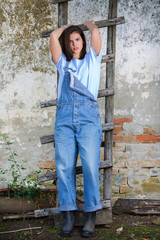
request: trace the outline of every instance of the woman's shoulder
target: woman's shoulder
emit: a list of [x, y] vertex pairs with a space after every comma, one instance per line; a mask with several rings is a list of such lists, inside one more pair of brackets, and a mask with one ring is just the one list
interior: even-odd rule
[[95, 63], [100, 63], [102, 58], [102, 48], [100, 51], [99, 55], [97, 55], [92, 46], [93, 45], [90, 45], [89, 50], [86, 54], [86, 57], [87, 61]]

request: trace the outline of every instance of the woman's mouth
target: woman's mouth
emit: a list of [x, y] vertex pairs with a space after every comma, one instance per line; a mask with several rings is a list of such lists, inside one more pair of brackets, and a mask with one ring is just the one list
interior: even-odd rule
[[78, 47], [75, 47], [74, 49], [75, 51], [78, 50]]

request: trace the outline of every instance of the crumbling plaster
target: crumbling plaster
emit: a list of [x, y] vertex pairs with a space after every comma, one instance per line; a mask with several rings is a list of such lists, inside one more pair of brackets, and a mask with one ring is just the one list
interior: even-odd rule
[[115, 98], [115, 116], [127, 115], [133, 117], [135, 124], [144, 126], [148, 125], [159, 134], [160, 130], [160, 125], [159, 121], [160, 117], [160, 100], [159, 96], [160, 86], [160, 39], [160, 2], [157, 0], [142, 1], [144, 0], [132, 0], [126, 1], [120, 0], [118, 3], [118, 16], [125, 16], [125, 24], [117, 28], [116, 55], [116, 62], [115, 87], [116, 91]]

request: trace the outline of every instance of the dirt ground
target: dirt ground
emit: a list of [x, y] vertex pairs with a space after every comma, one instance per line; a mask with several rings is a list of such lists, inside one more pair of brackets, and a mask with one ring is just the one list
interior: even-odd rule
[[[104, 226], [97, 226], [95, 230], [95, 236], [89, 239], [98, 240], [120, 240], [118, 239], [127, 240], [160, 240], [160, 225], [158, 225], [160, 221], [160, 216], [152, 215], [148, 216], [144, 216], [132, 215], [124, 214], [126, 215], [113, 215], [113, 222], [109, 228], [105, 228]], [[70, 239], [68, 238], [64, 238], [59, 235], [60, 228], [53, 228], [53, 219], [50, 215], [50, 217], [36, 219], [10, 220], [5, 221], [0, 220], [0, 239], [3, 240], [47, 240]], [[72, 237], [69, 238], [77, 240], [84, 239], [80, 235], [81, 229], [80, 227], [76, 227], [72, 234]], [[34, 229], [22, 230], [20, 229], [32, 228], [35, 227], [39, 227], [39, 229]], [[15, 231], [18, 230], [21, 230], [17, 232], [6, 232], [9, 231]]]

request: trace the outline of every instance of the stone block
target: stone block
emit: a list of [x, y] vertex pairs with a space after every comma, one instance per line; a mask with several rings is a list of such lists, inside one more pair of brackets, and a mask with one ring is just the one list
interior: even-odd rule
[[112, 186], [112, 193], [119, 193], [119, 187], [115, 186]]
[[131, 161], [126, 161], [126, 165], [129, 169], [129, 167], [134, 168], [147, 168], [160, 167], [160, 160], [129, 160]]
[[120, 193], [123, 193], [121, 194], [126, 193], [131, 193], [132, 192], [132, 188], [131, 188], [128, 186], [120, 186]]
[[114, 135], [113, 137], [113, 141], [123, 143], [123, 142], [128, 143], [135, 143], [136, 139], [136, 137], [131, 135]]
[[128, 177], [124, 177], [121, 181], [122, 186], [123, 185], [127, 185], [128, 183]]
[[39, 162], [38, 165], [39, 168], [49, 169], [52, 168], [50, 169], [55, 169], [55, 161], [45, 161], [43, 162]]
[[119, 170], [120, 169], [112, 168], [112, 175], [114, 175], [118, 174]]
[[126, 168], [126, 161], [122, 160], [119, 160], [113, 159], [113, 164], [114, 168]]
[[124, 143], [118, 143], [116, 142], [113, 148], [113, 151], [121, 151], [125, 152], [126, 150], [126, 144]]

